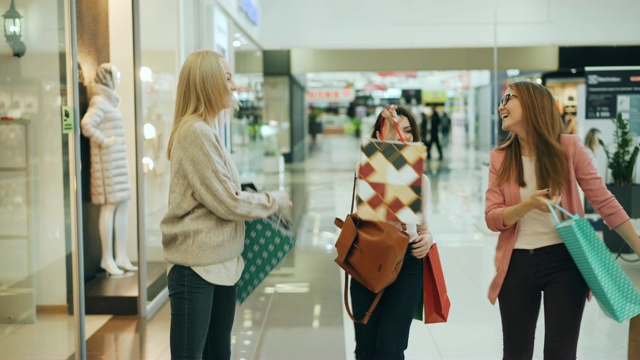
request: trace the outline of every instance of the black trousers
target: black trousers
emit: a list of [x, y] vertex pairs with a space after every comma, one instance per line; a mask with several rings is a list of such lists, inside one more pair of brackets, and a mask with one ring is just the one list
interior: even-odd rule
[[564, 244], [558, 244], [531, 250], [514, 249], [506, 277], [498, 297], [502, 322], [504, 359], [533, 359], [535, 329], [541, 303], [542, 293], [544, 292], [545, 335], [544, 350], [544, 359], [575, 359], [581, 322], [588, 289], [586, 284]]
[[212, 284], [203, 279], [189, 267], [174, 265], [168, 275], [168, 284], [171, 312], [170, 339], [171, 359], [231, 359], [231, 333], [234, 320], [235, 308], [235, 286], [224, 286]]
[[439, 159], [442, 160], [443, 156], [442, 147], [440, 143], [438, 134], [432, 134], [429, 141], [427, 145], [427, 158], [430, 159], [432, 153], [431, 148], [432, 150], [432, 145], [435, 144], [439, 154]]
[[[404, 352], [408, 345], [409, 332], [412, 320], [421, 297], [422, 289], [422, 259], [417, 259], [410, 254], [411, 244], [410, 244], [401, 270], [395, 282], [385, 289], [379, 303], [373, 312], [367, 324], [354, 324], [356, 345], [355, 352], [356, 359], [404, 359]], [[376, 295], [354, 280], [349, 284], [354, 316], [357, 320], [362, 318], [371, 305]]]

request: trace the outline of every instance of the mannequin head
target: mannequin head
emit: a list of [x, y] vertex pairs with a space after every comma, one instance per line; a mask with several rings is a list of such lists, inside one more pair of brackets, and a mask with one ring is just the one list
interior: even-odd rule
[[113, 90], [118, 86], [120, 74], [116, 66], [109, 63], [103, 63], [98, 67], [94, 81], [96, 84], [100, 84]]

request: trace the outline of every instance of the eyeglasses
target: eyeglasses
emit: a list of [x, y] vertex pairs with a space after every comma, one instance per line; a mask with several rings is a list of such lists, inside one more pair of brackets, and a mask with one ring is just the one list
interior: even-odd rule
[[505, 94], [500, 101], [500, 105], [502, 106], [506, 106], [506, 105], [510, 100], [512, 98], [516, 98], [519, 96], [512, 94]]

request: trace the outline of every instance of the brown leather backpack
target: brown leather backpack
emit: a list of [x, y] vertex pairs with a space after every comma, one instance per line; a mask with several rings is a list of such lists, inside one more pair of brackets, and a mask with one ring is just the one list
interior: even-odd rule
[[[344, 300], [346, 309], [353, 322], [366, 324], [379, 301], [386, 287], [395, 281], [402, 267], [404, 258], [409, 241], [409, 235], [392, 224], [384, 222], [366, 221], [358, 218], [356, 214], [350, 214], [343, 220], [336, 218], [334, 224], [342, 229], [335, 245], [338, 255], [335, 261], [345, 272], [345, 279]], [[369, 290], [377, 295], [369, 309], [362, 320], [355, 320], [349, 305], [348, 279], [349, 275]]]

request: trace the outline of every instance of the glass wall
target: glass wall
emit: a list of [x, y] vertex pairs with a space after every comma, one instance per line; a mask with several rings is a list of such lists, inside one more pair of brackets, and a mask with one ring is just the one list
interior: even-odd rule
[[138, 141], [143, 141], [142, 169], [137, 174], [143, 177], [144, 229], [141, 238], [146, 250], [147, 301], [151, 304], [154, 299], [158, 299], [160, 306], [164, 300], [158, 297], [166, 287], [166, 264], [163, 259], [161, 237], [159, 225], [167, 209], [169, 186], [169, 163], [166, 156], [167, 145], [172, 125], [176, 90], [180, 64], [179, 39], [179, 2], [166, 2], [161, 6], [157, 6], [156, 2], [151, 0], [141, 0], [139, 4], [140, 28], [140, 46], [141, 54], [139, 75], [142, 95], [136, 106], [141, 107], [138, 122], [142, 122], [143, 133], [138, 135]]
[[[76, 349], [76, 342], [78, 318], [71, 315], [73, 302], [72, 259], [72, 217], [69, 161], [75, 158], [69, 152], [68, 142], [73, 140], [73, 135], [63, 134], [61, 105], [66, 105], [67, 99], [66, 27], [64, 2], [52, 0], [16, 0], [15, 9], [22, 16], [20, 26], [13, 24], [22, 31], [20, 42], [0, 42], [0, 119], [0, 261], [0, 358], [68, 358]], [[5, 13], [14, 3], [8, 0], [0, 0], [0, 13]]]

